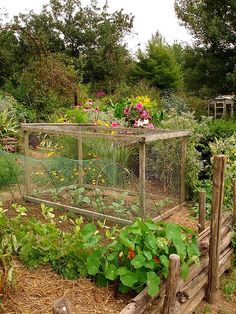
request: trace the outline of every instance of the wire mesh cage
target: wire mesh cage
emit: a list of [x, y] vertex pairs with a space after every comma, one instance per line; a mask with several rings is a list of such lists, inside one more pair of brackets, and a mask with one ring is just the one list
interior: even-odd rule
[[43, 202], [49, 205], [71, 210], [92, 217], [109, 219], [115, 222], [126, 224], [132, 221], [135, 217], [150, 218], [154, 219], [179, 206], [184, 202], [184, 174], [186, 151], [186, 141], [189, 131], [156, 130], [121, 128], [108, 128], [89, 125], [67, 124], [21, 124], [24, 135], [25, 156], [24, 160], [25, 198], [35, 202]]

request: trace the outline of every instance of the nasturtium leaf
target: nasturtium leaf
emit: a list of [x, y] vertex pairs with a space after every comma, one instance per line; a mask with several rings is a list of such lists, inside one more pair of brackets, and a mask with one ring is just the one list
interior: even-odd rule
[[160, 281], [160, 279], [155, 272], [151, 271], [147, 273], [147, 280], [148, 294], [153, 297], [156, 296], [159, 291]]
[[168, 268], [169, 266], [169, 262], [168, 258], [164, 255], [161, 255], [159, 258], [162, 265], [164, 265], [165, 268]]
[[101, 287], [105, 287], [107, 286], [109, 281], [108, 282], [108, 278], [107, 280], [104, 275], [100, 273], [99, 272], [96, 276], [96, 281], [97, 285]]
[[154, 231], [158, 229], [158, 227], [155, 222], [151, 220], [147, 220], [146, 222], [145, 220], [145, 224], [148, 228], [150, 230]]
[[105, 277], [110, 280], [114, 280], [118, 277], [118, 273], [117, 268], [115, 265], [112, 264], [108, 265], [108, 266], [105, 271]]
[[145, 261], [144, 266], [149, 269], [154, 269], [156, 265], [157, 264], [153, 261], [155, 260], [151, 260], [146, 262]]
[[152, 260], [152, 256], [151, 252], [147, 251], [143, 251], [144, 256], [146, 257], [148, 261]]
[[112, 261], [116, 259], [116, 261], [118, 257], [118, 253], [117, 252], [113, 252], [107, 256], [107, 260], [110, 261]]
[[118, 288], [119, 292], [124, 293], [129, 293], [127, 292], [131, 289], [130, 288], [122, 284], [122, 282], [120, 282], [119, 286], [119, 290]]
[[187, 279], [189, 272], [189, 268], [187, 264], [188, 263], [183, 262], [181, 265], [181, 277], [185, 280]]
[[128, 287], [132, 288], [134, 284], [138, 282], [139, 279], [137, 274], [135, 272], [129, 271], [127, 274], [120, 276], [120, 279], [123, 284], [124, 285]]
[[157, 246], [156, 241], [156, 237], [152, 234], [147, 234], [145, 238], [145, 245], [151, 249], [156, 250]]
[[95, 251], [94, 253], [88, 256], [87, 260], [87, 264], [88, 274], [91, 275], [96, 275], [98, 273], [100, 265], [101, 265], [100, 259], [98, 257], [98, 253]]
[[134, 241], [133, 243], [130, 239], [129, 241], [129, 235], [126, 231], [122, 231], [119, 236], [120, 241], [127, 247], [128, 247], [134, 250], [135, 246]]
[[137, 269], [143, 266], [145, 262], [146, 258], [143, 255], [139, 254], [135, 256], [131, 261], [131, 263], [134, 267], [135, 268]]
[[94, 224], [90, 223], [89, 223], [85, 225], [81, 231], [81, 235], [85, 238], [83, 239], [87, 239], [89, 238], [93, 235], [96, 230], [96, 226]]
[[120, 276], [128, 274], [130, 271], [125, 267], [122, 267], [118, 268], [118, 275], [120, 275]]

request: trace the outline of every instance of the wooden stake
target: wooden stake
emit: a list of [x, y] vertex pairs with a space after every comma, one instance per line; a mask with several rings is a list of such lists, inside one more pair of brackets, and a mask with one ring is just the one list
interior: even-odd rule
[[187, 147], [187, 137], [183, 137], [182, 140], [181, 153], [180, 178], [180, 204], [183, 204], [185, 201], [186, 196], [185, 183], [185, 175], [186, 165]]
[[146, 168], [146, 147], [145, 143], [140, 143], [139, 148], [139, 180], [140, 198], [140, 203], [142, 211], [142, 217], [145, 218], [146, 204], [146, 174], [145, 176]]
[[236, 178], [234, 178], [233, 181], [233, 223], [236, 223]]
[[206, 193], [202, 191], [200, 191], [199, 194], [199, 218], [198, 229], [198, 233], [201, 233], [205, 228], [205, 217], [206, 201]]
[[171, 254], [170, 256], [169, 265], [169, 273], [166, 285], [166, 294], [164, 302], [162, 314], [175, 314], [176, 312], [175, 308], [176, 302], [176, 296], [178, 284], [180, 269], [180, 258], [179, 256], [175, 254]]
[[219, 287], [219, 257], [220, 253], [221, 227], [221, 215], [223, 203], [224, 189], [224, 177], [226, 160], [226, 156], [222, 155], [214, 156], [213, 187], [213, 202], [212, 206], [211, 229], [210, 239], [209, 256], [209, 268], [208, 279], [209, 283], [207, 293], [207, 300], [210, 304], [214, 303], [217, 298], [217, 294]]

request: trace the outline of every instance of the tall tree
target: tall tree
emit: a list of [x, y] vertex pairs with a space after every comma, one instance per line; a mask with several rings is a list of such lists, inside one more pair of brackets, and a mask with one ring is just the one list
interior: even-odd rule
[[177, 91], [181, 86], [182, 80], [182, 76], [179, 64], [176, 62], [174, 54], [171, 47], [167, 44], [162, 36], [157, 32], [148, 43], [145, 51], [143, 53], [140, 49], [138, 52], [138, 60], [134, 69], [133, 76], [136, 79], [143, 80], [147, 80], [151, 85], [156, 87], [162, 90], [170, 90]]
[[236, 52], [235, 48], [236, 42], [236, 0], [175, 0], [175, 7], [177, 15], [184, 26], [190, 30], [196, 41], [194, 47], [187, 47], [185, 53], [185, 59], [182, 65], [185, 75], [185, 83], [188, 89], [194, 93], [209, 96], [218, 94], [231, 93], [235, 93], [235, 76]]

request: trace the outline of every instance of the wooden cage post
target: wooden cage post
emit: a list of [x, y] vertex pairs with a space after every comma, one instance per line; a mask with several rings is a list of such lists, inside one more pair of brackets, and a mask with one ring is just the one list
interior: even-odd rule
[[199, 194], [199, 216], [198, 229], [198, 233], [201, 233], [205, 228], [205, 219], [206, 203], [206, 193], [204, 191], [200, 191]]
[[82, 137], [78, 137], [78, 169], [79, 181], [78, 179], [79, 186], [83, 186], [83, 146]]
[[186, 137], [182, 137], [181, 144], [181, 156], [180, 173], [180, 204], [182, 205], [185, 201], [186, 196], [185, 181], [186, 162], [187, 150], [187, 142], [188, 138]]
[[233, 223], [236, 223], [236, 178], [234, 178], [233, 181]]
[[145, 142], [139, 144], [139, 180], [140, 198], [140, 203], [142, 212], [142, 216], [143, 218], [145, 217], [146, 205], [146, 173], [145, 175], [146, 169], [146, 146]]
[[29, 132], [25, 131], [23, 132], [24, 142], [24, 173], [25, 181], [24, 196], [29, 196], [30, 194], [30, 176], [29, 172], [30, 170], [28, 161], [29, 153]]
[[209, 256], [208, 288], [207, 293], [207, 300], [210, 304], [214, 303], [217, 298], [217, 294], [219, 287], [219, 260], [220, 252], [221, 230], [221, 215], [223, 203], [224, 189], [224, 177], [226, 160], [226, 156], [222, 155], [214, 155], [213, 176], [213, 194], [211, 224], [210, 233]]
[[180, 272], [180, 258], [179, 256], [175, 254], [171, 254], [169, 260], [169, 274], [167, 279], [166, 288], [166, 292], [163, 307], [162, 314], [172, 314], [176, 313], [176, 308], [175, 310], [176, 304], [176, 297], [178, 285], [179, 276]]

